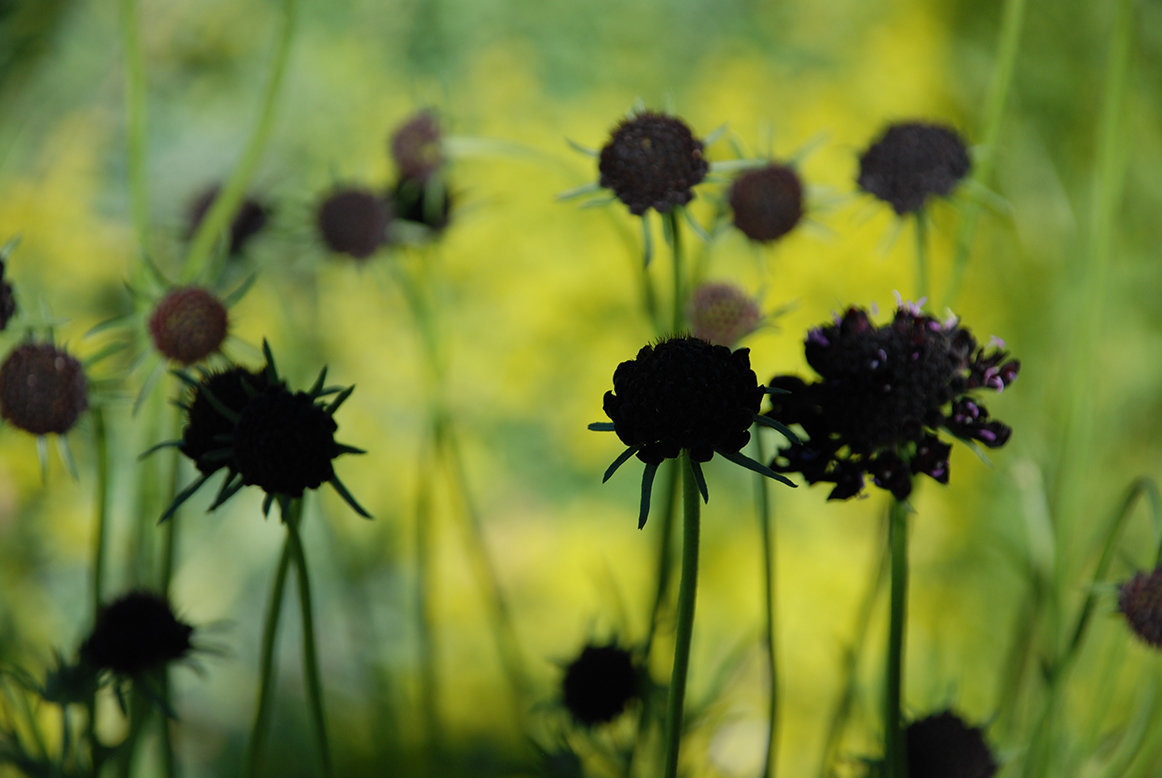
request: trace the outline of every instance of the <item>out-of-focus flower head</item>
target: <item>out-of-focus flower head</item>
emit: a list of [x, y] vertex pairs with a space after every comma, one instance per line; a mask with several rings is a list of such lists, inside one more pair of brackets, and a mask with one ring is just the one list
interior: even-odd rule
[[80, 651], [82, 662], [97, 671], [108, 671], [120, 677], [132, 678], [185, 657], [192, 650], [191, 638], [194, 628], [176, 617], [166, 597], [147, 591], [133, 591], [104, 606], [91, 633], [82, 644]]
[[859, 160], [858, 186], [864, 191], [891, 205], [897, 214], [902, 215], [920, 210], [929, 198], [948, 196], [970, 171], [971, 162], [965, 142], [955, 130], [943, 125], [918, 122], [905, 122], [890, 125], [881, 137], [863, 152]]
[[1138, 572], [1130, 579], [1121, 584], [1119, 588], [1119, 608], [1133, 632], [1143, 641], [1156, 649], [1162, 650], [1162, 566], [1151, 572]]
[[563, 703], [576, 722], [586, 727], [608, 723], [618, 717], [632, 701], [641, 698], [643, 683], [642, 672], [630, 651], [613, 642], [606, 645], [586, 645], [579, 655], [566, 667], [562, 682]]
[[[269, 216], [269, 207], [253, 197], [245, 197], [242, 202], [230, 226], [230, 237], [227, 254], [232, 257], [241, 255], [249, 241], [266, 226]], [[212, 185], [200, 193], [190, 204], [187, 219], [187, 236], [191, 236], [195, 233], [219, 194], [221, 188], [217, 185]]]
[[612, 191], [629, 209], [633, 215], [643, 215], [650, 207], [661, 214], [692, 201], [694, 195], [692, 188], [704, 179], [709, 169], [702, 144], [682, 120], [665, 114], [646, 111], [629, 117], [617, 125], [599, 156], [599, 185]]
[[347, 255], [360, 260], [368, 259], [387, 242], [387, 232], [393, 216], [391, 205], [384, 199], [365, 189], [349, 187], [334, 190], [322, 200], [317, 209], [316, 224], [323, 243], [333, 253]]
[[735, 285], [728, 283], [704, 283], [697, 287], [692, 295], [687, 311], [693, 335], [714, 345], [732, 347], [745, 336], [755, 331], [762, 322], [763, 316], [756, 301]]
[[84, 370], [80, 362], [61, 348], [49, 342], [26, 341], [16, 346], [0, 364], [0, 416], [10, 424], [34, 435], [65, 434], [76, 424], [80, 416], [88, 407], [88, 386]]
[[183, 365], [190, 365], [204, 360], [220, 350], [228, 334], [228, 316], [226, 304], [210, 291], [196, 286], [173, 288], [163, 296], [149, 317], [148, 326], [152, 340], [159, 353], [168, 359]]
[[951, 711], [943, 711], [911, 722], [906, 729], [905, 738], [909, 778], [992, 778], [999, 768], [980, 729], [969, 726], [961, 718]]
[[772, 163], [765, 166], [747, 170], [736, 177], [729, 191], [729, 201], [735, 227], [753, 241], [767, 244], [788, 234], [802, 219], [804, 211], [804, 197], [802, 181], [791, 166]]

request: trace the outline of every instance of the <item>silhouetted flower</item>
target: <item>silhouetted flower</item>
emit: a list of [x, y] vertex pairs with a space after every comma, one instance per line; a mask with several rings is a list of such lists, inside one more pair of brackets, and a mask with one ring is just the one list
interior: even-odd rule
[[[242, 202], [230, 226], [230, 240], [228, 250], [230, 256], [239, 255], [251, 238], [264, 228], [268, 219], [268, 208], [253, 197], [245, 197]], [[192, 236], [196, 231], [220, 193], [220, 188], [216, 185], [210, 187], [197, 196], [189, 208], [187, 235]]]
[[950, 710], [911, 722], [905, 731], [908, 771], [909, 778], [990, 778], [997, 773], [998, 767], [980, 729], [969, 726]]
[[234, 367], [223, 371], [205, 374], [193, 391], [189, 402], [182, 404], [187, 413], [187, 421], [179, 448], [181, 452], [193, 461], [200, 472], [207, 476], [230, 464], [229, 458], [222, 455], [224, 442], [233, 434], [237, 418], [252, 397], [268, 388], [267, 374], [263, 371], [253, 372], [241, 367]]
[[190, 286], [171, 290], [159, 301], [149, 319], [148, 326], [154, 345], [163, 356], [182, 365], [189, 365], [202, 360], [219, 351], [226, 338], [228, 329], [228, 316], [225, 304], [210, 292], [200, 287]]
[[6, 329], [9, 322], [16, 312], [16, 304], [12, 285], [4, 278], [7, 264], [3, 261], [5, 253], [0, 249], [0, 331]]
[[134, 677], [184, 657], [192, 648], [190, 640], [194, 628], [175, 617], [168, 601], [160, 595], [145, 591], [133, 591], [104, 606], [91, 633], [82, 644], [80, 653], [83, 661], [95, 670], [107, 670], [119, 676]]
[[757, 329], [762, 319], [762, 314], [756, 302], [738, 287], [727, 283], [704, 283], [695, 289], [688, 307], [688, 315], [694, 336], [715, 345], [733, 347], [741, 338]]
[[650, 486], [658, 465], [666, 458], [674, 458], [687, 451], [704, 500], [708, 495], [699, 462], [709, 461], [717, 452], [729, 460], [786, 483], [785, 478], [740, 453], [750, 438], [749, 428], [757, 419], [786, 433], [786, 428], [774, 419], [757, 416], [763, 392], [750, 365], [748, 348], [734, 351], [689, 335], [662, 340], [656, 345], [643, 347], [634, 359], [620, 363], [613, 376], [614, 390], [605, 392], [603, 406], [612, 423], [592, 423], [589, 429], [615, 432], [627, 448], [605, 472], [605, 480], [633, 454], [645, 463], [639, 526], [643, 526], [648, 515]]
[[650, 207], [662, 214], [689, 202], [695, 197], [691, 188], [705, 179], [709, 166], [703, 154], [703, 145], [680, 119], [659, 113], [645, 112], [623, 120], [613, 131], [610, 140], [601, 151], [599, 159], [600, 186], [611, 189], [634, 215], [643, 215]]
[[64, 434], [75, 425], [80, 415], [88, 406], [87, 383], [81, 363], [63, 350], [50, 343], [24, 342], [12, 350], [0, 366], [0, 415], [12, 425], [35, 435]]
[[803, 215], [803, 188], [799, 176], [792, 167], [772, 163], [763, 167], [745, 171], [734, 180], [729, 193], [729, 200], [735, 227], [754, 242], [771, 242], [789, 233], [799, 222]]
[[864, 310], [852, 307], [832, 323], [811, 330], [805, 342], [805, 358], [822, 379], [809, 385], [796, 376], [775, 376], [769, 386], [782, 392], [771, 396], [771, 415], [787, 424], [800, 424], [807, 438], [780, 450], [771, 467], [778, 472], [800, 472], [809, 483], [828, 482], [836, 484], [828, 499], [847, 499], [861, 492], [866, 474], [900, 500], [910, 494], [913, 475], [923, 473], [942, 483], [948, 483], [950, 446], [939, 439], [937, 432], [942, 429], [993, 448], [1005, 445], [1011, 434], [1010, 427], [989, 419], [987, 410], [969, 394], [982, 388], [1000, 391], [1016, 379], [1020, 364], [998, 346], [986, 351], [958, 321], [939, 322], [912, 306], [900, 305], [891, 323], [876, 327]]
[[1119, 609], [1136, 635], [1146, 643], [1158, 649], [1162, 649], [1162, 566], [1149, 573], [1139, 572], [1119, 587]]
[[971, 163], [964, 141], [956, 131], [946, 126], [916, 122], [905, 122], [891, 125], [880, 138], [861, 155], [858, 184], [861, 189], [890, 204], [898, 215], [919, 211], [930, 196], [947, 196], [969, 172]]
[[383, 199], [368, 191], [352, 188], [336, 190], [323, 200], [317, 211], [317, 225], [324, 244], [333, 252], [348, 255], [357, 259], [366, 259], [376, 252], [387, 240], [387, 229], [392, 217], [390, 205]]
[[563, 703], [579, 724], [589, 727], [610, 722], [622, 713], [630, 702], [641, 697], [642, 689], [641, 673], [629, 651], [613, 643], [606, 645], [587, 645], [577, 657], [566, 668], [562, 683]]

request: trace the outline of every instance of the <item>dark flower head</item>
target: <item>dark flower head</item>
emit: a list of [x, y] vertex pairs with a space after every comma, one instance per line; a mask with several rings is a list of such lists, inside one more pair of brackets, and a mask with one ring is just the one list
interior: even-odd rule
[[225, 304], [204, 288], [190, 286], [175, 289], [166, 294], [156, 306], [148, 321], [149, 330], [155, 346], [164, 357], [183, 365], [189, 365], [203, 360], [219, 350], [227, 336], [228, 316]]
[[383, 199], [368, 191], [357, 189], [342, 189], [332, 192], [320, 205], [317, 212], [317, 227], [326, 246], [335, 253], [346, 254], [357, 259], [367, 259], [387, 241], [387, 229], [392, 217], [390, 205]]
[[847, 499], [861, 492], [866, 473], [871, 475], [875, 484], [903, 500], [911, 491], [912, 476], [923, 472], [941, 483], [947, 483], [950, 446], [938, 438], [939, 429], [993, 448], [1005, 445], [1012, 431], [1006, 425], [988, 418], [987, 410], [969, 394], [980, 389], [1001, 390], [1016, 379], [1020, 365], [997, 346], [989, 350], [979, 347], [971, 333], [956, 321], [942, 322], [902, 304], [889, 324], [874, 326], [864, 309], [850, 308], [833, 323], [812, 329], [805, 340], [805, 358], [821, 379], [810, 385], [793, 376], [777, 376], [770, 383], [786, 393], [771, 395], [772, 415], [784, 423], [801, 425], [808, 439], [780, 451], [772, 467], [779, 472], [800, 472], [809, 483], [830, 482], [836, 485], [828, 499]]
[[680, 119], [663, 114], [646, 112], [622, 121], [614, 130], [610, 140], [601, 151], [599, 159], [600, 186], [613, 190], [618, 199], [627, 205], [633, 215], [643, 215], [650, 207], [662, 214], [689, 202], [695, 197], [691, 188], [703, 180], [710, 168], [703, 154], [703, 145]]
[[192, 648], [190, 639], [194, 629], [176, 617], [166, 599], [159, 595], [144, 591], [133, 591], [104, 606], [91, 633], [81, 645], [81, 659], [95, 670], [107, 670], [119, 676], [134, 677], [184, 657]]
[[9, 322], [16, 312], [16, 304], [13, 287], [4, 277], [6, 269], [5, 259], [7, 255], [6, 250], [10, 244], [0, 247], [0, 331], [6, 329]]
[[737, 177], [731, 186], [729, 197], [735, 227], [754, 242], [771, 242], [789, 233], [799, 222], [803, 215], [803, 187], [798, 175], [790, 166], [771, 164], [764, 167], [746, 171]]
[[80, 362], [51, 343], [26, 342], [16, 347], [0, 365], [0, 416], [16, 427], [36, 435], [66, 433], [75, 425], [81, 413], [88, 407], [86, 378]]
[[980, 729], [968, 726], [955, 714], [949, 710], [910, 723], [905, 732], [905, 737], [909, 778], [990, 778], [997, 773], [998, 767]]
[[612, 643], [604, 646], [587, 645], [578, 657], [567, 666], [562, 683], [564, 705], [579, 724], [589, 727], [610, 722], [623, 712], [630, 702], [641, 697], [642, 689], [641, 674], [630, 652]]
[[1162, 649], [1162, 566], [1150, 573], [1140, 572], [1119, 586], [1119, 609], [1136, 635], [1145, 642], [1157, 649]]
[[693, 335], [712, 344], [731, 347], [743, 337], [756, 330], [762, 320], [762, 314], [756, 302], [738, 287], [727, 283], [704, 283], [694, 290], [688, 310]]
[[200, 472], [207, 476], [230, 464], [230, 444], [238, 416], [254, 396], [268, 389], [268, 378], [266, 372], [253, 372], [241, 367], [234, 367], [224, 371], [207, 374], [192, 391], [192, 397], [186, 406], [187, 420], [179, 450], [193, 461]]
[[435, 116], [427, 109], [416, 114], [395, 130], [391, 138], [390, 149], [401, 179], [423, 181], [429, 178], [444, 165], [441, 128]]
[[[250, 239], [264, 228], [268, 219], [268, 208], [254, 198], [246, 197], [241, 203], [230, 228], [229, 256], [240, 255]], [[221, 189], [215, 185], [202, 192], [191, 204], [189, 210], [187, 235], [191, 236], [195, 233], [219, 194]]]
[[946, 126], [916, 122], [906, 122], [890, 125], [885, 133], [860, 156], [858, 184], [861, 189], [890, 204], [898, 215], [919, 211], [930, 196], [948, 196], [969, 172], [971, 164], [965, 143], [956, 131]]

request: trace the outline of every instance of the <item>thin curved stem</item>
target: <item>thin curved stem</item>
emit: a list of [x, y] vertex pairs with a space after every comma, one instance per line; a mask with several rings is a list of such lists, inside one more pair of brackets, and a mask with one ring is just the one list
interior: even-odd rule
[[903, 696], [906, 610], [908, 578], [908, 547], [907, 506], [903, 501], [893, 500], [889, 516], [890, 573], [888, 646], [885, 675], [886, 683], [884, 700], [885, 774], [888, 778], [908, 778], [903, 737], [902, 700]]
[[[764, 635], [766, 668], [769, 679], [769, 693], [767, 717], [767, 728], [762, 775], [769, 778], [775, 774], [778, 748], [779, 698], [778, 657], [776, 635], [776, 540], [772, 517], [771, 497], [768, 479], [758, 474], [755, 479], [756, 487], [756, 511], [759, 524], [763, 573]], [[756, 461], [761, 463], [767, 461], [761, 437], [756, 431], [753, 435]]]
[[244, 775], [248, 778], [255, 778], [259, 773], [271, 710], [274, 688], [274, 678], [276, 673], [275, 650], [286, 580], [291, 554], [291, 539], [288, 533], [276, 570], [264, 624], [261, 647], [258, 698], [254, 719], [244, 761], [245, 769]]

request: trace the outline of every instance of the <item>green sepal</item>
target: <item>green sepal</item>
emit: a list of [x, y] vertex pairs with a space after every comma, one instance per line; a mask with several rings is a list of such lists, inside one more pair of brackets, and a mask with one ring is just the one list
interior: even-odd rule
[[592, 431], [601, 431], [603, 432], [615, 430], [615, 425], [611, 422], [596, 422], [594, 423], [590, 423], [587, 428]]
[[176, 513], [177, 509], [195, 493], [209, 479], [210, 475], [202, 474], [199, 478], [183, 489], [175, 496], [174, 500], [158, 520], [159, 525], [167, 521]]
[[802, 443], [801, 439], [788, 427], [782, 423], [768, 416], [760, 414], [756, 414], [754, 419], [755, 423], [775, 430], [793, 443], [798, 445]]
[[329, 482], [342, 499], [359, 515], [364, 518], [369, 520], [374, 519], [356, 500], [343, 483], [339, 480], [338, 476], [334, 476]]
[[606, 470], [602, 479], [602, 483], [607, 482], [611, 476], [615, 473], [617, 469], [636, 453], [638, 447], [630, 446], [621, 454], [620, 454]]
[[774, 471], [767, 466], [762, 464], [739, 452], [730, 453], [722, 452], [717, 452], [722, 456], [728, 460], [745, 468], [757, 473], [773, 479], [793, 488], [798, 486], [785, 476]]
[[643, 471], [641, 490], [641, 498], [639, 516], [639, 530], [644, 528], [649, 512], [652, 490], [652, 485], [658, 468], [658, 464], [647, 463]]
[[699, 491], [703, 499], [704, 503], [708, 503], [708, 489], [702, 468], [699, 462], [691, 458], [689, 461], [691, 470], [693, 474]]

